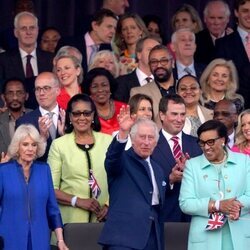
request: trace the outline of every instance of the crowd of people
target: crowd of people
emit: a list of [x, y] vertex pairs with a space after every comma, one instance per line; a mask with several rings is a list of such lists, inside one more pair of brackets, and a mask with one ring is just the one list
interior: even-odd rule
[[[99, 241], [104, 250], [164, 250], [164, 222], [191, 222], [187, 249], [246, 250], [250, 248], [248, 225], [250, 221], [250, 24], [250, 0], [235, 0], [233, 11], [224, 0], [208, 0], [203, 12], [204, 26], [196, 9], [188, 4], [181, 5], [170, 20], [173, 31], [169, 42], [163, 36], [161, 17], [153, 15], [141, 16], [128, 11], [129, 0], [103, 0], [103, 7], [94, 13], [86, 33], [76, 37], [63, 37], [55, 27], [48, 27], [39, 35], [38, 20], [31, 7], [18, 12], [14, 19], [14, 35], [18, 44], [12, 49], [2, 48], [0, 55], [0, 89], [2, 101], [0, 109], [0, 211], [0, 249], [24, 249], [49, 249], [50, 244], [57, 245], [60, 250], [68, 250], [63, 238], [63, 223], [82, 223], [105, 222]], [[237, 20], [234, 29], [227, 28], [232, 11]]]

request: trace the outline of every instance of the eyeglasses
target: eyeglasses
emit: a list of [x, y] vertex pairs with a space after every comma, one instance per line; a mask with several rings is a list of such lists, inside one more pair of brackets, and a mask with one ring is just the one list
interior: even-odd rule
[[225, 117], [229, 117], [233, 114], [234, 114], [236, 113], [232, 113], [225, 111], [220, 111], [222, 112], [218, 111], [215, 111], [214, 114], [214, 118], [217, 117], [221, 116]]
[[179, 90], [181, 92], [187, 92], [188, 90], [192, 92], [194, 92], [198, 90], [200, 88], [196, 86], [191, 86], [193, 87], [180, 87]]
[[35, 32], [33, 31], [37, 30], [37, 26], [28, 26], [30, 27], [26, 26], [22, 26], [24, 27], [17, 28], [22, 32], [26, 32], [28, 31], [31, 32]]
[[85, 110], [81, 112], [79, 111], [75, 111], [77, 112], [72, 111], [71, 114], [72, 114], [74, 118], [80, 118], [82, 114], [85, 118], [92, 116], [90, 115], [94, 112], [91, 110]]
[[5, 93], [5, 97], [6, 96], [10, 98], [12, 98], [16, 95], [18, 97], [23, 97], [25, 94], [25, 92], [21, 90], [17, 91], [9, 91]]
[[214, 145], [216, 140], [220, 139], [222, 137], [217, 137], [217, 138], [206, 140], [208, 141], [205, 141], [198, 139], [197, 142], [198, 143], [200, 147], [205, 147], [206, 143], [208, 146], [213, 146]]
[[42, 91], [45, 93], [51, 92], [49, 91], [53, 88], [50, 86], [45, 86], [43, 87], [35, 87], [34, 91], [36, 92], [34, 93], [40, 93]]
[[149, 61], [149, 65], [152, 67], [157, 67], [159, 63], [163, 66], [165, 66], [172, 60], [171, 56], [170, 58], [163, 58], [159, 60], [153, 59]]

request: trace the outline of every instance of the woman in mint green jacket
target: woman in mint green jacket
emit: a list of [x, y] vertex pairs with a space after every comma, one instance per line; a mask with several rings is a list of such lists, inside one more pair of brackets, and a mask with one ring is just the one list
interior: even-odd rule
[[51, 168], [52, 176], [57, 200], [59, 204], [63, 220], [63, 223], [82, 222], [93, 222], [105, 220], [108, 208], [108, 196], [107, 179], [104, 164], [105, 155], [108, 147], [112, 139], [112, 136], [98, 132], [100, 129], [100, 123], [97, 116], [95, 105], [89, 96], [84, 94], [76, 94], [68, 103], [66, 114], [66, 134], [63, 136], [53, 141], [49, 153], [48, 162]]
[[[179, 198], [180, 206], [183, 212], [192, 215], [191, 224], [189, 234], [188, 249], [191, 250], [245, 250], [250, 249], [250, 173], [250, 157], [243, 154], [231, 152], [225, 145], [227, 144], [227, 129], [220, 121], [210, 120], [201, 125], [197, 131], [198, 137], [198, 142], [203, 151], [202, 155], [191, 159], [187, 161], [183, 176]], [[214, 224], [219, 224], [217, 228]], [[208, 222], [210, 216], [210, 224]]]

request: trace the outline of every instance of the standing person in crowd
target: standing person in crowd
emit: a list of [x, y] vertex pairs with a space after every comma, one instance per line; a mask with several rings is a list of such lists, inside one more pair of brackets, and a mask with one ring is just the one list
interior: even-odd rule
[[4, 248], [9, 250], [24, 249], [30, 250], [35, 249], [50, 249], [50, 230], [54, 230], [57, 237], [58, 249], [63, 250], [68, 250], [63, 239], [62, 226], [63, 226], [61, 217], [54, 193], [52, 180], [50, 170], [48, 164], [34, 161], [43, 155], [45, 150], [46, 144], [39, 134], [35, 127], [31, 125], [22, 125], [15, 132], [8, 150], [8, 154], [13, 160], [6, 163], [0, 164], [0, 194], [1, 200], [0, 204], [1, 208], [0, 223], [0, 234], [3, 238], [4, 242]]
[[250, 11], [250, 0], [234, 0], [234, 9], [235, 15], [237, 19], [237, 30], [233, 33], [224, 38], [216, 40], [216, 48], [217, 52], [216, 56], [219, 57], [224, 58], [228, 60], [232, 60], [237, 68], [240, 80], [239, 83], [239, 93], [244, 97], [245, 101], [245, 107], [250, 109], [250, 93], [249, 80], [250, 58], [250, 24], [248, 21], [248, 14]]
[[237, 122], [238, 115], [237, 111], [236, 106], [233, 102], [229, 100], [224, 99], [216, 103], [214, 110], [214, 112], [213, 119], [221, 122], [226, 126], [228, 134], [228, 138], [227, 145], [230, 149], [234, 145], [236, 132], [235, 134], [235, 129]]
[[127, 0], [115, 0], [117, 1], [111, 0], [103, 0], [103, 3], [102, 8], [111, 10], [115, 15], [119, 16], [125, 14], [126, 8], [130, 7], [129, 6], [129, 1]]
[[210, 120], [201, 125], [198, 131], [198, 142], [202, 149], [203, 154], [186, 162], [181, 187], [179, 200], [182, 211], [192, 216], [191, 224], [189, 232], [188, 249], [211, 249], [244, 250], [249, 248], [249, 238], [247, 237], [249, 233], [250, 207], [250, 161], [249, 156], [232, 152], [225, 146], [227, 143], [227, 130], [224, 124], [218, 121]]
[[43, 51], [52, 52], [50, 53], [55, 53], [55, 51], [57, 44], [61, 37], [60, 32], [54, 27], [49, 27], [44, 30], [43, 31], [41, 35], [40, 47]]
[[150, 70], [154, 77], [154, 81], [151, 81], [150, 83], [140, 87], [136, 87], [131, 89], [130, 96], [132, 96], [139, 93], [148, 95], [152, 98], [153, 102], [153, 108], [155, 117], [154, 118], [160, 127], [159, 115], [158, 114], [159, 103], [162, 96], [166, 96], [172, 93], [175, 93], [175, 89], [174, 86], [175, 84], [172, 71], [172, 67], [173, 63], [171, 54], [167, 47], [163, 45], [157, 45], [151, 49], [149, 53], [149, 57], [148, 61], [149, 61]]
[[160, 165], [168, 179], [171, 188], [167, 190], [164, 205], [164, 215], [163, 217], [165, 222], [186, 222], [190, 221], [190, 217], [182, 213], [179, 206], [178, 200], [184, 167], [185, 160], [190, 157], [194, 157], [201, 154], [201, 148], [197, 145], [195, 137], [188, 135], [183, 132], [184, 122], [185, 124], [186, 110], [184, 100], [176, 94], [171, 94], [161, 98], [159, 105], [159, 114], [162, 124], [162, 128], [159, 134], [159, 140], [152, 155], [153, 160]]
[[119, 124], [117, 119], [117, 115], [119, 114], [121, 108], [125, 103], [113, 100], [113, 95], [116, 88], [116, 82], [114, 78], [109, 71], [103, 68], [95, 68], [88, 72], [85, 78], [83, 85], [83, 92], [87, 94], [91, 97], [95, 104], [97, 110], [97, 114], [100, 120], [101, 126], [101, 132], [106, 133], [111, 135], [115, 131], [119, 130]]
[[89, 66], [89, 70], [94, 69], [92, 68], [97, 68], [101, 67], [106, 69], [107, 70], [112, 74], [114, 78], [117, 78], [119, 76], [120, 72], [120, 67], [117, 58], [113, 52], [108, 50], [104, 50], [97, 52], [98, 53], [94, 56], [93, 60]]
[[13, 78], [5, 81], [3, 88], [3, 93], [1, 96], [5, 103], [7, 110], [0, 114], [0, 153], [3, 157], [7, 152], [8, 147], [14, 134], [16, 120], [25, 114], [32, 110], [25, 108], [25, 102], [28, 98], [28, 94], [25, 88], [24, 83], [21, 79]]
[[92, 15], [92, 19], [91, 24], [87, 32], [83, 35], [75, 37], [62, 38], [59, 42], [57, 48], [61, 48], [63, 46], [68, 45], [76, 47], [82, 54], [82, 66], [85, 75], [88, 71], [88, 68], [94, 57], [98, 51], [105, 50], [112, 50], [111, 46], [111, 42], [116, 31], [117, 19], [116, 15], [109, 9], [100, 9]]
[[14, 34], [18, 41], [18, 48], [2, 53], [0, 53], [0, 81], [10, 78], [17, 77], [23, 80], [26, 78], [31, 78], [38, 75], [40, 72], [47, 71], [51, 71], [52, 69], [53, 54], [48, 52], [43, 51], [37, 47], [38, 27], [38, 20], [36, 16], [32, 13], [28, 12], [22, 12], [17, 14], [14, 21]]
[[235, 140], [236, 138], [235, 145], [230, 149], [235, 152], [240, 152], [245, 154], [250, 155], [250, 109], [245, 109], [238, 117], [238, 122], [236, 130], [236, 133]]
[[188, 4], [183, 4], [177, 9], [172, 17], [171, 22], [173, 31], [175, 31], [179, 29], [188, 28], [192, 31], [192, 32], [197, 33], [203, 29], [202, 23], [198, 13], [196, 9], [192, 6]]
[[54, 67], [54, 72], [57, 76], [59, 80], [61, 86], [59, 95], [57, 96], [57, 100], [59, 107], [64, 108], [62, 109], [66, 110], [68, 101], [69, 101], [71, 97], [81, 92], [80, 84], [82, 83], [83, 79], [83, 72], [80, 60], [78, 60], [78, 58], [74, 56], [69, 55], [67, 56], [61, 56], [55, 57], [54, 62], [55, 66]]
[[16, 128], [22, 124], [26, 124], [28, 123], [34, 125], [39, 131], [42, 136], [47, 142], [45, 154], [38, 160], [47, 161], [48, 153], [52, 140], [59, 136], [64, 134], [65, 115], [65, 111], [59, 107], [56, 99], [60, 91], [58, 78], [54, 74], [50, 72], [43, 72], [36, 77], [35, 84], [35, 94], [39, 107], [31, 112], [26, 114], [19, 118], [16, 122]]
[[183, 128], [183, 131], [187, 134], [197, 137], [197, 130], [202, 123], [213, 118], [213, 111], [206, 108], [202, 106], [200, 101], [202, 96], [201, 88], [198, 80], [195, 76], [189, 75], [184, 75], [183, 77], [179, 79], [176, 85], [176, 90], [178, 94], [182, 97], [185, 103], [186, 109], [186, 115], [185, 124]]
[[115, 36], [114, 41], [118, 49], [118, 54], [120, 62], [121, 72], [122, 75], [130, 73], [137, 67], [136, 58], [136, 45], [139, 39], [144, 37], [148, 35], [148, 32], [143, 21], [140, 16], [134, 13], [127, 13], [120, 17], [118, 22]]
[[[120, 129], [118, 134], [113, 140], [108, 150], [105, 162], [105, 168], [107, 172], [110, 198], [110, 207], [106, 221], [103, 230], [99, 239], [99, 243], [103, 245], [105, 250], [128, 249], [163, 250], [164, 246], [164, 241], [163, 222], [161, 218], [167, 184], [167, 179], [159, 165], [150, 158], [159, 137], [158, 129], [155, 123], [148, 119], [140, 119], [135, 122], [131, 117], [128, 107], [123, 107], [121, 111], [119, 118]], [[132, 147], [128, 151], [124, 150], [129, 133], [132, 141]]]
[[53, 141], [49, 153], [48, 162], [51, 168], [52, 175], [56, 197], [58, 201], [64, 223], [83, 222], [95, 222], [105, 220], [108, 208], [108, 196], [107, 179], [104, 165], [105, 153], [112, 139], [110, 135], [100, 133], [100, 123], [97, 114], [96, 108], [90, 97], [85, 94], [77, 94], [71, 98], [68, 104], [66, 115], [66, 134], [63, 136]]
[[230, 10], [228, 5], [226, 1], [220, 0], [211, 0], [207, 2], [207, 3], [204, 9], [203, 14], [204, 21], [206, 28], [196, 34], [196, 41], [197, 47], [195, 55], [195, 60], [200, 63], [202, 63], [206, 65], [210, 63], [216, 56], [216, 48], [215, 43], [217, 39], [225, 36], [231, 33], [232, 29], [227, 27], [229, 22], [230, 16]]
[[149, 58], [149, 54], [152, 48], [157, 45], [161, 44], [161, 42], [158, 37], [152, 36], [146, 36], [146, 37], [139, 39], [136, 45], [136, 56], [138, 65], [135, 69], [135, 70], [128, 74], [123, 75], [117, 78], [118, 87], [115, 93], [115, 99], [123, 102], [128, 103], [130, 95], [130, 92], [133, 87], [136, 87], [143, 86], [152, 81], [153, 81], [154, 77], [150, 69], [148, 58]]
[[203, 98], [203, 103], [206, 108], [214, 110], [215, 104], [219, 101], [223, 99], [227, 99], [233, 101], [236, 106], [238, 114], [243, 110], [244, 106], [244, 100], [242, 96], [236, 93], [238, 89], [238, 76], [237, 71], [233, 62], [222, 59], [218, 58], [220, 59], [215, 59], [206, 67], [201, 76], [200, 81], [202, 90]]

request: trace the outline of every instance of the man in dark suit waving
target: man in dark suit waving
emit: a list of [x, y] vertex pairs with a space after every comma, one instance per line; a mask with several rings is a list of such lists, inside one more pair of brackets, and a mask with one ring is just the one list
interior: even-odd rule
[[[168, 184], [160, 166], [153, 161], [150, 156], [157, 143], [158, 137], [158, 130], [156, 124], [150, 120], [145, 119], [139, 120], [133, 125], [133, 121], [130, 116], [128, 107], [121, 110], [119, 117], [120, 127], [119, 133], [112, 142], [108, 150], [105, 162], [105, 167], [107, 172], [110, 198], [110, 205], [107, 219], [100, 237], [99, 243], [103, 245], [105, 250], [133, 250], [137, 249], [150, 250], [163, 250], [163, 224], [161, 218], [162, 204], [164, 203], [165, 191]], [[127, 151], [124, 150], [128, 136], [130, 130], [132, 144], [132, 148]]]
[[178, 201], [185, 160], [190, 157], [194, 157], [200, 155], [202, 152], [196, 141], [195, 137], [185, 134], [182, 130], [184, 126], [186, 114], [186, 110], [184, 101], [178, 94], [171, 94], [160, 99], [159, 110], [159, 114], [162, 126], [158, 143], [153, 153], [152, 158], [155, 161], [161, 166], [166, 175], [169, 179], [170, 189], [167, 190], [164, 208], [164, 221], [169, 222], [186, 222], [190, 220], [190, 217], [182, 213], [179, 207], [179, 203]]

